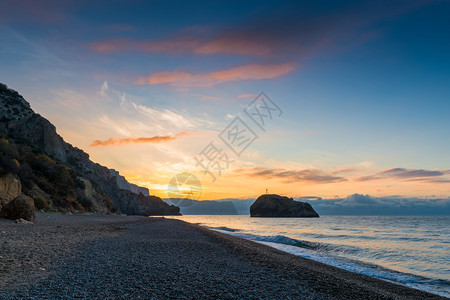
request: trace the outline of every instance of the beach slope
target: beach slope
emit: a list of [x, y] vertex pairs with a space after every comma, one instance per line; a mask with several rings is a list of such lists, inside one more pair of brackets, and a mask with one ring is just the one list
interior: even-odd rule
[[0, 298], [130, 298], [179, 299], [226, 298], [305, 299], [341, 299], [345, 298], [360, 299], [441, 299], [441, 297], [366, 276], [353, 273], [282, 252], [267, 246], [216, 232], [178, 220], [137, 216], [92, 216], [52, 214], [38, 214], [35, 224], [17, 224], [8, 220], [0, 220]]

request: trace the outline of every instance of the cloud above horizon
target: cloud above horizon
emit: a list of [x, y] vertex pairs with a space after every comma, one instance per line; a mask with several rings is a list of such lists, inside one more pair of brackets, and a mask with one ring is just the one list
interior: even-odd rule
[[211, 72], [199, 73], [195, 74], [181, 71], [166, 71], [153, 73], [146, 76], [138, 77], [134, 83], [138, 85], [145, 85], [168, 84], [175, 86], [190, 87], [210, 87], [227, 82], [247, 80], [258, 80], [276, 78], [287, 74], [295, 70], [296, 66], [296, 63], [290, 62], [291, 63], [277, 64], [266, 64], [262, 65], [256, 64], [251, 64], [243, 65], [223, 70]]
[[233, 171], [240, 176], [253, 177], [263, 177], [267, 179], [282, 179], [284, 183], [306, 182], [321, 183], [335, 183], [347, 181], [356, 181], [360, 182], [367, 181], [372, 181], [385, 179], [411, 182], [418, 181], [426, 183], [450, 183], [450, 179], [445, 176], [450, 173], [449, 170], [430, 170], [416, 169], [394, 168], [381, 171], [373, 175], [361, 176], [355, 178], [354, 176], [344, 176], [339, 174], [350, 174], [363, 172], [365, 169], [346, 169], [328, 172], [323, 170], [315, 169], [291, 170], [280, 168], [268, 168], [257, 167], [253, 168], [239, 169]]
[[88, 147], [96, 147], [103, 146], [101, 147], [110, 146], [117, 146], [127, 144], [132, 144], [155, 143], [159, 143], [166, 142], [178, 139], [180, 137], [186, 136], [190, 135], [186, 132], [181, 132], [174, 136], [167, 135], [167, 136], [140, 137], [138, 138], [112, 138], [105, 140], [96, 140]]
[[312, 205], [319, 214], [348, 215], [444, 215], [450, 213], [450, 198], [424, 198], [396, 196], [378, 197], [355, 193], [344, 198], [332, 199], [323, 199], [320, 197], [300, 197], [295, 199], [299, 201], [306, 201]]
[[[385, 170], [377, 173], [373, 175], [363, 176], [356, 179], [356, 181], [368, 181], [384, 179], [397, 179], [409, 181], [421, 181], [441, 183], [445, 183], [450, 182], [450, 180], [441, 177], [448, 174], [447, 170], [439, 171], [441, 170], [433, 170], [415, 169], [395, 168]], [[433, 179], [437, 177], [441, 178]]]
[[255, 98], [259, 95], [258, 94], [248, 93], [243, 93], [245, 94], [241, 94], [237, 96], [237, 97], [241, 99], [244, 98]]
[[347, 181], [346, 178], [329, 174], [321, 170], [315, 169], [291, 170], [282, 169], [256, 168], [249, 168], [247, 169], [242, 169], [234, 170], [237, 174], [248, 177], [262, 177], [266, 179], [282, 179], [286, 183], [307, 182], [311, 182], [320, 184], [325, 183], [334, 183], [338, 182]]

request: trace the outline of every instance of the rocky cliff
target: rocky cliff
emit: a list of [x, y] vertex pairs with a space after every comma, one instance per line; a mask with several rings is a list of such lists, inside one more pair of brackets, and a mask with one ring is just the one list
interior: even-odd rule
[[110, 173], [112, 177], [115, 177], [118, 186], [122, 189], [128, 190], [134, 193], [138, 194], [142, 194], [145, 196], [149, 196], [149, 190], [146, 188], [138, 186], [134, 184], [129, 183], [125, 178], [119, 174], [119, 172], [113, 169], [110, 169]]
[[257, 198], [250, 208], [250, 213], [251, 217], [319, 217], [319, 216], [309, 203], [295, 201], [291, 198], [281, 196], [274, 194], [265, 194]]
[[[32, 110], [28, 102], [15, 91], [0, 83], [0, 176], [12, 176], [21, 182], [22, 193], [34, 199], [37, 208], [46, 208], [61, 211], [80, 211], [111, 212], [146, 215], [168, 215], [179, 214], [179, 208], [175, 206], [169, 206], [157, 197], [148, 195], [148, 190], [129, 183], [115, 171], [107, 168], [91, 161], [87, 153], [65, 142], [57, 132], [55, 126], [47, 120]], [[5, 199], [14, 198], [7, 195], [11, 180], [0, 180], [0, 196], [3, 192]]]
[[[0, 193], [5, 196], [3, 197], [11, 198], [15, 198], [22, 194], [22, 188], [21, 184], [20, 179], [12, 174], [7, 174], [5, 175], [0, 177]], [[0, 204], [0, 210], [1, 208], [1, 202]]]

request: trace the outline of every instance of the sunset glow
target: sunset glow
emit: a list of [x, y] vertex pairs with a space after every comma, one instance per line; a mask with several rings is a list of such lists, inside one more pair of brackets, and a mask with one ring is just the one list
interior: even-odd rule
[[[316, 4], [280, 3], [271, 1], [256, 5], [218, 2], [206, 7], [201, 3], [169, 5], [163, 2], [144, 2], [131, 6], [124, 2], [113, 8], [101, 3], [74, 2], [66, 6], [43, 1], [42, 8], [31, 4], [28, 10], [16, 10], [14, 2], [6, 2], [0, 13], [0, 74], [3, 82], [22, 93], [34, 110], [51, 121], [66, 141], [87, 152], [93, 161], [117, 170], [131, 182], [149, 188], [151, 194], [167, 199], [167, 186], [175, 175], [188, 171], [198, 177], [202, 184], [201, 200], [232, 198], [253, 198], [267, 191], [292, 197], [312, 196], [326, 198], [342, 198], [355, 193], [381, 197], [450, 198], [450, 71], [448, 21], [449, 1], [399, 1], [385, 6], [370, 2], [360, 2], [350, 6], [333, 2], [331, 10]], [[219, 137], [237, 116], [255, 133], [255, 140], [238, 156]], [[263, 131], [243, 110], [263, 91], [282, 111], [281, 116], [268, 118]], [[227, 155], [229, 166], [223, 170], [212, 169], [216, 178], [207, 173], [197, 159], [211, 142]], [[182, 189], [182, 197], [191, 191]]]

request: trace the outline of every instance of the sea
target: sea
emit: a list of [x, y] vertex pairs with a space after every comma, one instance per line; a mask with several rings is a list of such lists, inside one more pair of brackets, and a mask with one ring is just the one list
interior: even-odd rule
[[261, 243], [289, 253], [350, 271], [397, 283], [446, 297], [450, 297], [450, 216], [322, 216], [318, 218], [252, 218], [247, 215], [186, 215], [175, 218], [206, 227], [216, 231]]

